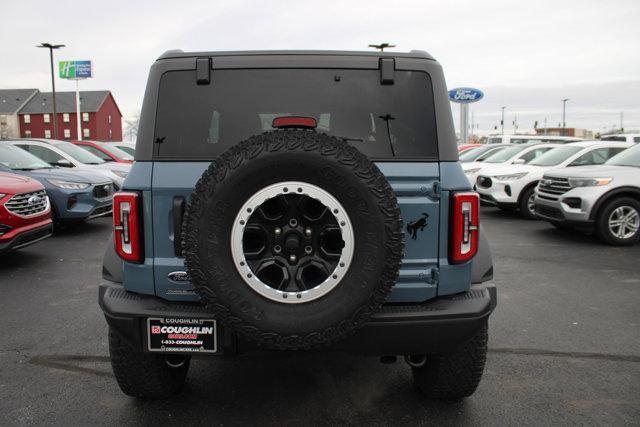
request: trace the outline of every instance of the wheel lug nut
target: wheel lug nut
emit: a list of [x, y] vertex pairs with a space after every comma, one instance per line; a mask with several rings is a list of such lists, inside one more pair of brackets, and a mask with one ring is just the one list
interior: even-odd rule
[[279, 236], [282, 232], [281, 228], [275, 228], [274, 232], [276, 236]]
[[307, 254], [311, 254], [312, 250], [312, 247], [311, 246], [307, 246], [305, 247], [305, 251]]
[[292, 254], [289, 257], [290, 262], [295, 263], [297, 259], [296, 255]]
[[289, 224], [292, 228], [297, 227], [298, 223], [296, 219], [295, 218], [291, 218], [293, 219], [290, 219]]
[[277, 245], [275, 245], [274, 248], [274, 252], [276, 253], [280, 253], [281, 251], [281, 246]]
[[312, 235], [312, 230], [310, 228], [306, 228], [305, 231], [305, 235], [308, 237]]

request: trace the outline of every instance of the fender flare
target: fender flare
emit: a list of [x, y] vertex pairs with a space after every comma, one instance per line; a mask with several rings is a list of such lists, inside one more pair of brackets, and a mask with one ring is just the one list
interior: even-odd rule
[[621, 194], [631, 194], [640, 199], [640, 188], [631, 186], [624, 186], [617, 188], [613, 189], [601, 196], [594, 205], [589, 215], [589, 220], [595, 220], [598, 212], [604, 204], [614, 197]]

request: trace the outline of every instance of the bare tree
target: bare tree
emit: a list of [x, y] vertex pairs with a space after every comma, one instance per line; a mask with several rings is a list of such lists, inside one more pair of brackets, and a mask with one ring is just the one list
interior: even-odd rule
[[135, 141], [137, 136], [140, 116], [140, 112], [138, 111], [133, 115], [125, 119], [125, 130], [124, 134], [128, 140]]

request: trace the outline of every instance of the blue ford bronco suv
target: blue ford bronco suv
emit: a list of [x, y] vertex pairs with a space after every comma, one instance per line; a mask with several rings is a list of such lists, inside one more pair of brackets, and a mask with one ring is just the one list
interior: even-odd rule
[[109, 326], [109, 347], [114, 374], [125, 395], [163, 399], [177, 393], [185, 382], [191, 357], [232, 356], [255, 350], [298, 351], [329, 349], [376, 356], [387, 362], [403, 356], [411, 368], [418, 387], [429, 398], [461, 398], [473, 394], [480, 380], [486, 359], [489, 317], [496, 305], [496, 287], [485, 283], [494, 275], [490, 250], [479, 224], [479, 199], [471, 189], [458, 160], [456, 140], [442, 67], [422, 50], [403, 53], [311, 51], [187, 52], [167, 51], [151, 66], [139, 127], [135, 162], [120, 192], [114, 196], [114, 235], [105, 256], [99, 302]]

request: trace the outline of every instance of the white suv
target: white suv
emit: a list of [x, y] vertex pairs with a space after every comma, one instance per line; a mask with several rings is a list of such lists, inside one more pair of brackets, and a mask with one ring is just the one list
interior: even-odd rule
[[583, 141], [582, 138], [562, 136], [542, 135], [495, 135], [487, 138], [487, 144], [520, 144], [543, 143], [552, 143], [563, 144], [581, 141]]
[[594, 229], [599, 238], [606, 243], [616, 245], [628, 245], [640, 242], [640, 145], [636, 145], [611, 158], [604, 165], [556, 169], [547, 171], [536, 188], [535, 209], [537, 216], [561, 228], [572, 227]]
[[490, 153], [489, 157], [484, 157], [472, 162], [462, 163], [462, 167], [469, 182], [474, 186], [478, 175], [482, 172], [483, 168], [499, 165], [520, 164], [526, 164], [540, 156], [552, 148], [562, 146], [557, 144], [534, 144], [530, 145], [526, 145], [515, 145]]
[[534, 160], [525, 165], [499, 165], [483, 170], [476, 179], [476, 188], [482, 202], [507, 210], [519, 209], [522, 216], [528, 219], [536, 219], [534, 204], [534, 189], [547, 170], [555, 168], [603, 164], [607, 160], [633, 144], [618, 142], [584, 141], [553, 148]]

